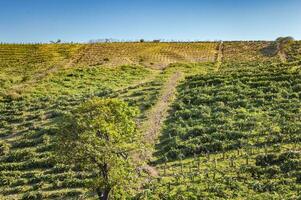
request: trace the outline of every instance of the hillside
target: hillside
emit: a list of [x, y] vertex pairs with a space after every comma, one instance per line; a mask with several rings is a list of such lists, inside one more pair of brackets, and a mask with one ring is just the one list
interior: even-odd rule
[[[301, 81], [300, 66], [294, 68], [281, 64], [267, 65], [237, 72], [236, 70], [225, 74], [222, 69], [219, 73], [212, 73], [205, 75], [197, 75], [189, 77], [179, 86], [177, 99], [173, 104], [171, 113], [166, 122], [160, 142], [157, 147], [158, 163], [164, 162], [160, 166], [164, 178], [153, 187], [159, 188], [154, 196], [174, 199], [180, 196], [188, 199], [195, 198], [199, 199], [208, 198], [239, 199], [296, 199], [300, 190], [300, 165], [301, 161], [300, 146], [300, 103]], [[235, 69], [245, 68], [249, 66], [236, 64]]]
[[93, 97], [119, 98], [138, 108], [141, 112], [137, 120], [148, 145], [149, 163], [157, 172], [157, 176], [147, 175], [149, 182], [144, 184], [137, 195], [142, 199], [300, 199], [301, 179], [300, 169], [301, 159], [300, 149], [301, 113], [301, 41], [295, 41], [284, 50], [286, 62], [282, 61], [278, 54], [266, 54], [273, 42], [222, 42], [172, 43], [110, 43], [88, 44], [0, 44], [0, 199], [96, 199], [95, 192], [90, 190], [89, 185], [93, 172], [81, 171], [74, 167], [57, 163], [53, 156], [53, 138], [58, 130], [57, 117], [62, 113], [73, 110], [81, 103]]
[[178, 62], [213, 62], [217, 53], [218, 43], [213, 42], [201, 43], [198, 42], [194, 43], [157, 43], [145, 42], [143, 43], [109, 43], [91, 44], [86, 46], [82, 53], [82, 57], [78, 61], [79, 64], [97, 65], [102, 64], [113, 66], [125, 64], [139, 64], [144, 65], [149, 67], [158, 68], [166, 67], [168, 64]]

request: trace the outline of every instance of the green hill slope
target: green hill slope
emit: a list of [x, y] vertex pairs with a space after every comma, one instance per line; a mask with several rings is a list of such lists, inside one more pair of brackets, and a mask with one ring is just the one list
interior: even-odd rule
[[173, 199], [202, 197], [207, 198], [246, 198], [251, 195], [259, 199], [284, 197], [294, 199], [300, 189], [299, 159], [300, 105], [300, 55], [299, 42], [295, 41], [285, 52], [290, 64], [281, 64], [278, 55], [268, 56], [261, 51], [270, 45], [270, 42], [228, 42], [186, 43], [121, 43], [99, 44], [70, 44], [0, 45], [0, 198], [9, 199], [95, 199], [95, 194], [88, 186], [93, 173], [81, 171], [74, 167], [62, 165], [56, 162], [53, 156], [53, 137], [57, 131], [56, 121], [61, 113], [72, 110], [82, 102], [94, 96], [121, 98], [132, 106], [136, 106], [142, 111], [137, 122], [142, 123], [147, 119], [148, 111], [158, 102], [165, 83], [176, 72], [181, 72], [186, 79], [177, 87], [178, 92], [162, 130], [152, 164], [160, 174], [159, 178], [149, 177], [150, 183], [143, 188], [139, 195], [155, 199], [169, 198]]
[[158, 145], [157, 155], [160, 169], [163, 179], [158, 183], [154, 183], [157, 189], [155, 197], [173, 198], [196, 199], [210, 198], [235, 199], [296, 199], [301, 188], [300, 179], [300, 173], [301, 155], [300, 151], [301, 111], [301, 62], [292, 66], [284, 64], [251, 66], [238, 64], [231, 64], [232, 71], [226, 70], [227, 66], [222, 67], [223, 71], [189, 77], [178, 87], [178, 96], [172, 107], [171, 113], [165, 124], [162, 136]]

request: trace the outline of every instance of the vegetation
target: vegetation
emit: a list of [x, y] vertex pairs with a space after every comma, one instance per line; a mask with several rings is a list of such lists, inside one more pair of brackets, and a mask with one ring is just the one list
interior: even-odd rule
[[[199, 43], [201, 42], [191, 43], [169, 43], [156, 41], [154, 42], [145, 42], [123, 43], [101, 43], [91, 44], [82, 49], [81, 56], [77, 61], [79, 64], [93, 66], [101, 64], [104, 64], [108, 66], [116, 66], [124, 64], [138, 64], [158, 69], [159, 68], [164, 68], [170, 64], [176, 62], [180, 63], [195, 62], [206, 62], [210, 61], [213, 62], [215, 58], [218, 43], [213, 42]], [[103, 60], [106, 59], [107, 61]]]
[[[94, 98], [84, 103], [71, 114], [64, 116], [64, 119], [60, 120], [61, 124], [59, 128], [58, 135], [56, 142], [56, 149], [58, 149], [58, 155], [65, 163], [79, 166], [86, 170], [93, 172], [92, 185], [98, 195], [99, 199], [109, 199], [109, 197], [119, 198], [131, 195], [133, 186], [135, 182], [135, 168], [130, 154], [138, 148], [141, 142], [138, 136], [134, 118], [138, 111], [131, 108], [125, 103], [116, 99], [102, 99]], [[114, 193], [110, 192], [114, 190]]]
[[297, 192], [301, 187], [299, 183], [300, 147], [300, 106], [300, 63], [296, 66], [283, 64], [267, 65], [257, 64], [258, 68], [253, 68], [243, 71], [244, 65], [239, 64], [231, 65], [236, 70], [230, 71], [225, 64], [219, 73], [209, 73], [205, 75], [199, 75], [188, 77], [178, 88], [178, 98], [173, 104], [171, 113], [167, 120], [163, 133], [157, 148], [157, 156], [162, 175], [160, 182], [152, 182], [148, 188], [156, 188], [151, 195], [154, 199], [160, 198], [169, 199], [177, 198], [180, 194], [183, 199], [196, 199], [211, 198], [234, 199], [248, 198], [251, 194], [255, 194], [256, 199], [276, 198], [293, 199], [297, 198]]
[[[57, 163], [54, 156], [54, 150], [55, 142], [54, 137], [58, 132], [58, 122], [64, 112], [76, 110], [79, 105], [93, 97], [119, 97], [130, 103], [133, 107], [140, 106], [143, 116], [144, 112], [149, 108], [143, 105], [151, 105], [160, 87], [161, 82], [160, 79], [156, 79], [157, 73], [143, 67], [127, 66], [122, 66], [115, 68], [106, 68], [99, 66], [90, 68], [82, 67], [78, 67], [63, 69], [56, 73], [51, 74], [36, 83], [33, 83], [23, 91], [21, 98], [13, 99], [6, 97], [1, 101], [0, 127], [1, 145], [0, 165], [1, 175], [0, 193], [10, 198], [25, 199], [41, 198], [44, 199], [63, 198], [67, 197], [72, 198], [79, 197], [86, 198], [95, 196], [91, 183], [93, 175], [75, 167], [69, 167], [61, 162]], [[137, 93], [135, 101], [129, 102], [129, 96], [136, 92]]]
[[281, 37], [277, 38], [275, 42], [277, 51], [284, 51], [285, 48], [291, 45], [294, 40], [293, 38], [288, 36], [289, 37]]
[[[143, 199], [300, 199], [301, 180], [300, 171], [300, 102], [301, 92], [300, 88], [301, 45], [300, 41], [288, 41], [281, 50], [281, 56], [277, 53], [269, 54], [274, 42], [214, 42], [174, 43], [158, 42], [71, 44], [0, 44], [0, 198], [15, 199], [98, 199], [106, 189], [112, 199], [132, 198]], [[148, 124], [155, 126], [154, 130], [161, 131], [158, 140], [150, 140], [145, 134], [152, 133]], [[108, 179], [98, 170], [106, 164], [112, 166]], [[132, 153], [132, 149], [138, 149], [154, 154], [149, 157], [140, 151]], [[171, 80], [181, 73], [181, 82]], [[95, 121], [90, 122], [88, 113], [92, 113]], [[161, 114], [167, 109], [170, 104], [170, 111], [166, 114]], [[79, 140], [71, 140], [74, 135]], [[80, 145], [70, 145], [80, 141]], [[116, 122], [113, 116], [120, 117]], [[57, 155], [58, 149], [64, 152]], [[103, 130], [97, 136], [98, 130]]]
[[9, 90], [12, 86], [16, 86], [20, 84], [24, 84], [31, 81], [35, 81], [42, 78], [51, 72], [56, 70], [57, 67], [64, 65], [66, 65], [67, 61], [73, 57], [78, 51], [81, 47], [81, 45], [75, 44], [46, 44], [42, 45], [36, 44], [26, 44], [22, 45], [14, 44], [0, 44], [0, 96], [6, 94], [13, 94], [21, 91], [13, 91]]
[[237, 63], [238, 62], [242, 63], [253, 62], [279, 62], [280, 58], [274, 53], [269, 53], [265, 52], [268, 50], [269, 51], [270, 46], [274, 44], [274, 42], [265, 41], [253, 42], [245, 42], [237, 41], [235, 42], [224, 42], [223, 55], [223, 61], [228, 63], [229, 62]]
[[299, 41], [290, 41], [288, 45], [287, 44], [284, 50], [285, 53], [287, 57], [287, 60], [290, 62], [298, 61], [301, 60], [301, 42]]

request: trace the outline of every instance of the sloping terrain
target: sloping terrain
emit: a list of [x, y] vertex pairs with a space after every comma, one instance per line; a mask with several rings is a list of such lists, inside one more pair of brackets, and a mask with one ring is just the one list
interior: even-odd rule
[[261, 41], [255, 42], [247, 42], [238, 41], [234, 42], [224, 42], [224, 47], [223, 49], [224, 57], [223, 61], [226, 62], [259, 62], [257, 61], [264, 62], [279, 62], [280, 58], [275, 54], [269, 54], [267, 51], [272, 43], [272, 42]]
[[287, 47], [287, 49], [285, 49], [286, 58], [289, 62], [301, 60], [301, 41], [293, 41], [292, 44]]
[[184, 62], [206, 62], [210, 61], [213, 62], [215, 58], [217, 46], [218, 43], [213, 42], [201, 43], [153, 43], [148, 42], [144, 43], [109, 43], [89, 44], [84, 51], [81, 58], [77, 62], [81, 64], [96, 65], [102, 64], [112, 66], [127, 64], [139, 64], [155, 68], [159, 68], [166, 67], [169, 63]]
[[66, 65], [67, 61], [73, 57], [77, 52], [80, 49], [81, 45], [75, 44], [42, 44], [44, 45], [36, 44], [0, 44], [0, 94], [10, 87], [25, 83], [31, 81], [35, 81], [42, 78], [51, 72], [58, 68], [62, 68], [63, 65]]
[[[96, 194], [88, 187], [92, 174], [57, 163], [53, 157], [53, 136], [57, 133], [56, 120], [61, 113], [72, 110], [82, 102], [94, 96], [120, 98], [140, 109], [139, 123], [149, 122], [156, 128], [154, 139], [159, 139], [151, 165], [155, 166], [160, 176], [151, 180], [149, 184], [144, 185], [143, 196], [154, 199], [190, 199], [203, 198], [246, 199], [251, 196], [258, 199], [274, 198], [297, 199], [300, 188], [299, 150], [300, 114], [300, 42], [296, 41], [284, 52], [288, 63], [281, 63], [279, 55], [268, 55], [264, 51], [272, 42], [227, 42], [181, 43], [124, 43], [76, 44], [0, 45], [0, 198], [11, 199], [94, 199]], [[177, 88], [176, 97], [168, 113], [162, 117], [160, 113], [160, 102], [164, 102], [164, 113], [171, 103], [169, 93], [171, 88]], [[187, 78], [178, 84], [178, 73]], [[145, 132], [153, 134], [148, 128]], [[157, 113], [160, 117], [157, 123]]]

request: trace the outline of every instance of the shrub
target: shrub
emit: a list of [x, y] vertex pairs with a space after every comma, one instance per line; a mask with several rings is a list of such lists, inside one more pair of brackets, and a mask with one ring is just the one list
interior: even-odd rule
[[2, 174], [0, 174], [0, 186], [8, 185], [11, 184], [12, 181], [11, 178], [8, 177]]
[[43, 135], [42, 138], [44, 146], [45, 145], [49, 145], [51, 141], [51, 139], [49, 135]]
[[42, 193], [38, 192], [29, 192], [25, 193], [22, 197], [22, 200], [42, 200], [43, 198], [43, 197]]
[[11, 145], [10, 144], [3, 141], [0, 141], [0, 156], [7, 155], [9, 153]]
[[300, 92], [301, 90], [301, 84], [298, 84], [294, 85], [292, 89], [293, 89], [294, 92]]
[[11, 152], [4, 160], [7, 162], [19, 162], [27, 160], [29, 158], [33, 157], [34, 154], [35, 153], [30, 150], [18, 150]]
[[301, 164], [299, 160], [294, 159], [290, 159], [288, 160], [287, 160], [283, 163], [281, 164], [280, 168], [283, 172], [287, 172], [286, 173], [294, 170], [298, 170], [300, 168], [300, 164]]
[[256, 158], [256, 165], [259, 166], [268, 166], [276, 164], [278, 161], [278, 157], [274, 154], [268, 154], [264, 155], [258, 155]]
[[170, 151], [169, 150], [166, 156], [167, 157], [171, 159], [177, 159], [178, 157], [179, 154], [180, 156], [180, 150], [172, 148]]
[[272, 178], [277, 177], [278, 174], [279, 176], [280, 172], [279, 167], [275, 165], [271, 166], [264, 170], [264, 171], [268, 178]]
[[284, 162], [286, 160], [291, 159], [295, 159], [300, 158], [300, 154], [299, 152], [289, 151], [284, 153], [283, 153], [279, 155], [279, 160], [280, 162]]
[[281, 37], [277, 38], [275, 42], [277, 47], [277, 50], [280, 51], [284, 50], [286, 47], [288, 45], [294, 41], [294, 38], [289, 36], [285, 37]]

